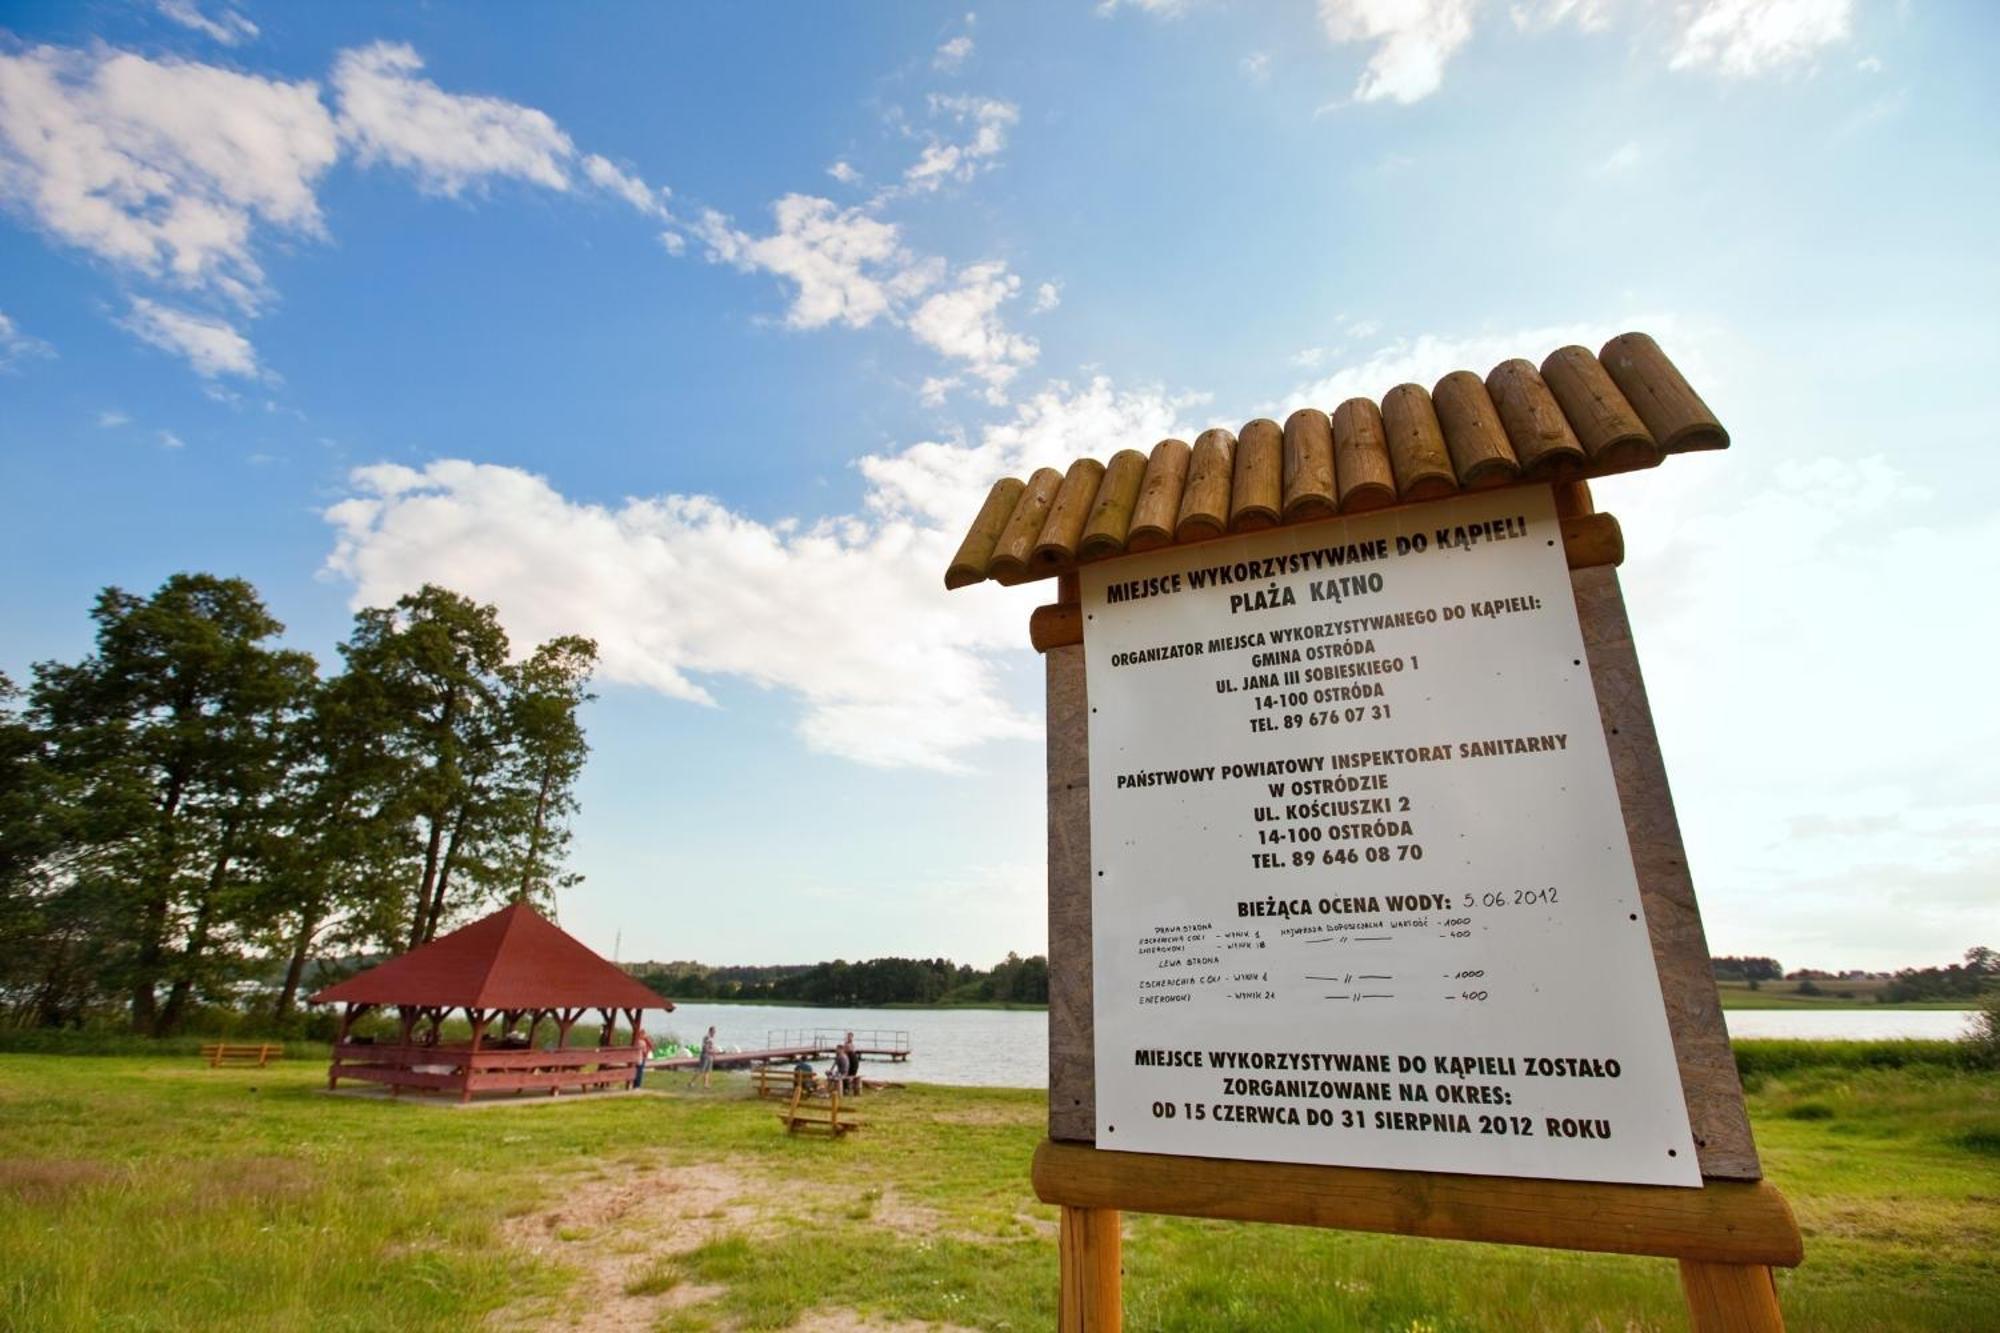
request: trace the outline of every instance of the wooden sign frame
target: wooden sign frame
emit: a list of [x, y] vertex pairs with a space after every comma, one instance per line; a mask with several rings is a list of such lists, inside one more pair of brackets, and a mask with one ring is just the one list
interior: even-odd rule
[[1801, 1263], [1803, 1244], [1788, 1203], [1762, 1176], [1616, 570], [1624, 549], [1615, 519], [1592, 512], [1587, 484], [1556, 485], [1558, 513], [1591, 675], [1630, 845], [1703, 1182], [1701, 1189], [1292, 1164], [1097, 1150], [1096, 1146], [1088, 705], [1077, 575], [1061, 575], [1057, 602], [1033, 613], [1030, 640], [1046, 656], [1050, 1094], [1048, 1139], [1036, 1151], [1032, 1176], [1039, 1199], [1060, 1206], [1060, 1328], [1098, 1333], [1119, 1329], [1122, 1316], [1120, 1213], [1133, 1211], [1663, 1257], [1677, 1260], [1693, 1329], [1764, 1333], [1784, 1328], [1771, 1270]]

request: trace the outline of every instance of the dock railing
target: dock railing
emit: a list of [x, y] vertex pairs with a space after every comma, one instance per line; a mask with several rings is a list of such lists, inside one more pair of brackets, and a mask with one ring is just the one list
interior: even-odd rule
[[[906, 1030], [853, 1030], [856, 1050], [859, 1055], [900, 1061], [908, 1058], [910, 1051], [910, 1033]], [[766, 1048], [775, 1049], [809, 1048], [830, 1051], [840, 1043], [848, 1029], [815, 1028], [811, 1029], [767, 1029]]]

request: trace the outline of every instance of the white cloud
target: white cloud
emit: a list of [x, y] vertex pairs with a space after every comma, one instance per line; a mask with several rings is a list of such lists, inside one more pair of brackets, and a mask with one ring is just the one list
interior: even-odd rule
[[134, 297], [128, 314], [119, 323], [147, 343], [186, 359], [199, 376], [210, 379], [223, 375], [257, 378], [261, 375], [253, 348], [249, 341], [225, 320], [159, 304], [146, 298]]
[[1530, 30], [1550, 28], [1566, 22], [1573, 22], [1584, 31], [1601, 31], [1609, 26], [1612, 0], [1522, 0], [1510, 6], [1509, 15], [1517, 29]]
[[1852, 13], [1852, 0], [1701, 0], [1690, 13], [1669, 63], [1673, 69], [1711, 68], [1728, 77], [1746, 78], [1809, 61], [1821, 48], [1848, 39]]
[[601, 155], [590, 154], [581, 159], [585, 179], [616, 196], [638, 211], [662, 219], [670, 217], [664, 201], [670, 193], [664, 187], [655, 189], [636, 176], [628, 173]]
[[1042, 313], [1057, 308], [1061, 302], [1061, 282], [1043, 282], [1037, 286], [1036, 297], [1032, 308], [1035, 313]]
[[[1039, 355], [1035, 340], [1008, 331], [997, 311], [1020, 291], [1021, 280], [997, 260], [971, 264], [950, 275], [943, 259], [916, 254], [904, 246], [899, 228], [861, 207], [843, 208], [826, 198], [791, 194], [773, 204], [776, 231], [763, 237], [749, 235], [712, 210], [695, 225], [712, 262], [728, 263], [744, 271], [768, 272], [789, 283], [792, 298], [783, 322], [794, 329], [816, 329], [836, 323], [859, 329], [881, 320], [906, 328], [918, 342], [964, 365], [965, 372], [985, 384], [989, 401], [1001, 401], [1004, 387]], [[956, 375], [927, 378], [920, 394], [933, 405], [960, 382]]]
[[1319, 17], [1328, 36], [1334, 43], [1375, 42], [1375, 49], [1354, 90], [1353, 97], [1362, 103], [1386, 99], [1407, 105], [1430, 95], [1441, 86], [1446, 62], [1471, 37], [1474, 0], [1319, 0]]
[[687, 245], [686, 238], [678, 232], [667, 230], [659, 233], [658, 240], [670, 255], [678, 257], [685, 253]]
[[430, 579], [496, 605], [517, 645], [576, 631], [599, 641], [605, 677], [694, 703], [714, 703], [713, 684], [730, 679], [782, 691], [800, 706], [798, 732], [808, 748], [875, 765], [954, 770], [982, 743], [1039, 738], [1041, 722], [1008, 702], [1002, 667], [1022, 650], [1024, 614], [1045, 589], [944, 596], [940, 578], [965, 524], [995, 477], [1069, 459], [1083, 439], [1106, 451], [1186, 429], [1180, 414], [1189, 401], [1156, 391], [1122, 392], [1100, 379], [1078, 390], [1054, 385], [984, 432], [978, 442], [927, 442], [858, 464], [869, 485], [865, 514], [761, 524], [707, 497], [668, 495], [603, 506], [569, 501], [541, 478], [513, 468], [441, 460], [419, 470], [385, 463], [352, 474], [353, 495], [325, 513], [336, 534], [328, 570], [352, 582], [354, 605], [380, 605]]
[[184, 441], [171, 431], [165, 430], [157, 431], [157, 437], [161, 447], [170, 450], [179, 450], [185, 447]]
[[570, 191], [582, 180], [649, 216], [667, 220], [666, 189], [652, 187], [599, 153], [582, 154], [568, 134], [546, 112], [498, 97], [445, 91], [421, 74], [425, 63], [411, 45], [378, 42], [339, 53], [331, 77], [338, 107], [340, 136], [362, 163], [385, 163], [412, 173], [424, 189], [452, 197], [496, 179], [516, 179], [556, 191]]
[[54, 349], [46, 341], [25, 334], [5, 312], [0, 312], [0, 371], [13, 369], [19, 360], [54, 356]]
[[[387, 161], [412, 171], [425, 187], [453, 195], [490, 177], [509, 176], [568, 190], [574, 178], [665, 220], [664, 195], [600, 155], [583, 155], [545, 113], [501, 99], [448, 94], [417, 75], [423, 63], [409, 46], [381, 43], [340, 54], [333, 70], [341, 118], [330, 115], [314, 82], [267, 79], [201, 63], [145, 57], [101, 47], [86, 51], [39, 47], [0, 56], [0, 198], [59, 239], [142, 276], [221, 296], [252, 312], [268, 294], [257, 248], [259, 226], [317, 239], [325, 234], [316, 188], [346, 146], [366, 161]], [[180, 22], [200, 11], [170, 5], [162, 10]], [[254, 36], [254, 26], [229, 30]]]
[[898, 228], [858, 208], [843, 208], [824, 198], [790, 193], [771, 205], [777, 229], [769, 236], [753, 237], [732, 227], [720, 213], [705, 212], [697, 228], [712, 261], [729, 263], [745, 271], [765, 270], [791, 283], [795, 294], [785, 322], [796, 329], [819, 328], [836, 321], [861, 328], [890, 312], [892, 287], [911, 273], [915, 262], [902, 245]]
[[1878, 57], [1868, 56], [1858, 61], [1856, 67], [1860, 72], [1869, 73], [1879, 73], [1883, 67], [1883, 63]]
[[84, 52], [42, 47], [0, 56], [0, 196], [56, 236], [115, 264], [189, 288], [218, 290], [244, 305], [255, 304], [264, 276], [251, 248], [253, 222], [316, 237], [323, 232], [314, 184], [338, 156], [337, 135], [313, 83], [264, 79], [210, 66], [100, 49]]
[[926, 298], [909, 317], [909, 330], [918, 340], [950, 358], [965, 362], [968, 373], [986, 382], [988, 401], [1003, 402], [1005, 386], [1025, 367], [1036, 361], [1040, 349], [1034, 340], [1008, 332], [998, 315], [998, 308], [1017, 294], [1022, 282], [1000, 262], [970, 265], [955, 275], [952, 285]]
[[225, 6], [214, 19], [206, 15], [191, 0], [155, 0], [155, 7], [161, 15], [180, 25], [200, 32], [223, 45], [232, 47], [258, 36], [260, 31], [257, 25], [239, 12]]
[[1239, 63], [1239, 68], [1247, 80], [1254, 84], [1262, 85], [1269, 81], [1270, 56], [1263, 52], [1256, 52], [1245, 56]]
[[114, 409], [101, 410], [97, 415], [96, 423], [99, 428], [106, 429], [115, 429], [130, 423], [132, 419], [127, 413]]
[[340, 132], [364, 162], [382, 161], [413, 172], [425, 187], [451, 196], [490, 177], [512, 177], [560, 191], [571, 187], [566, 167], [577, 151], [568, 135], [544, 112], [496, 97], [448, 93], [418, 75], [425, 63], [408, 44], [381, 42], [341, 52], [331, 74], [340, 110]]
[[845, 160], [838, 160], [827, 168], [827, 174], [840, 183], [850, 185], [857, 183], [861, 178], [861, 173]]
[[960, 35], [949, 40], [940, 45], [933, 57], [933, 67], [940, 71], [953, 71], [959, 68], [971, 54], [974, 49], [974, 41], [970, 35]]
[[[1517, 31], [1540, 32], [1571, 23], [1587, 33], [1608, 30], [1616, 11], [1632, 14], [1641, 34], [1671, 33], [1668, 65], [1675, 70], [1712, 69], [1728, 77], [1747, 78], [1806, 64], [1820, 49], [1849, 37], [1854, 0], [1673, 0], [1629, 0], [1515, 0], [1506, 11]], [[1483, 0], [1318, 0], [1319, 17], [1329, 39], [1336, 44], [1371, 42], [1375, 48], [1351, 95], [1354, 101], [1417, 102], [1440, 89], [1450, 59], [1471, 39]], [[1649, 11], [1671, 9], [1671, 18], [1656, 22]]]
[[994, 159], [1005, 149], [1009, 130], [1019, 121], [1018, 107], [1002, 100], [974, 96], [931, 96], [929, 103], [933, 115], [945, 114], [970, 135], [957, 142], [934, 136], [916, 161], [904, 174], [906, 188], [914, 192], [935, 191], [947, 181], [967, 182], [995, 165]]

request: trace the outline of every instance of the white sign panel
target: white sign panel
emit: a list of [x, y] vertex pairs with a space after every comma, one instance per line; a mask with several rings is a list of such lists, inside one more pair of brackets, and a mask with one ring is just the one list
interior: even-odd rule
[[1624, 827], [1584, 651], [1550, 490], [1527, 488], [1150, 553], [1082, 569], [1090, 749], [1097, 1135], [1099, 1149], [1569, 1179], [1699, 1186], [1698, 1168]]

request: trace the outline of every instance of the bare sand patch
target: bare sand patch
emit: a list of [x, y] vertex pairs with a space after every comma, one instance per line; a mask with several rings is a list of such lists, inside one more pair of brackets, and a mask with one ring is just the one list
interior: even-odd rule
[[514, 1248], [580, 1271], [580, 1276], [554, 1306], [543, 1300], [501, 1309], [488, 1322], [497, 1329], [584, 1327], [622, 1333], [650, 1329], [665, 1310], [700, 1303], [721, 1295], [724, 1289], [676, 1282], [654, 1291], [647, 1280], [660, 1261], [692, 1250], [721, 1235], [740, 1231], [759, 1217], [743, 1180], [722, 1168], [700, 1164], [670, 1167], [642, 1166], [594, 1180], [582, 1175], [563, 1181], [560, 1195], [550, 1204], [502, 1222], [502, 1238]]

